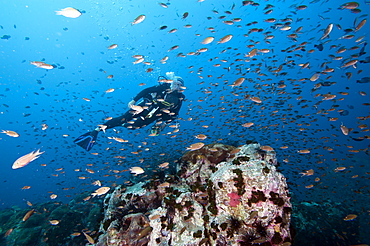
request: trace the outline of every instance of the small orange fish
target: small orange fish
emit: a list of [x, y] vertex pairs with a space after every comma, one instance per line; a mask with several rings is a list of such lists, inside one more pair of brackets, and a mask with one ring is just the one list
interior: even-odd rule
[[207, 138], [207, 136], [203, 134], [199, 134], [194, 137], [201, 140], [203, 140]]
[[341, 6], [342, 9], [354, 9], [358, 8], [359, 4], [356, 2], [349, 2], [347, 3], [346, 3], [342, 5]]
[[44, 123], [43, 125], [42, 123], [42, 130], [46, 130], [48, 127], [48, 125]]
[[245, 123], [241, 126], [248, 128], [254, 125], [254, 123], [252, 122], [247, 122], [249, 123]]
[[60, 221], [58, 220], [51, 220], [48, 222], [52, 225], [58, 225]]
[[92, 239], [93, 238], [84, 232], [83, 233], [88, 241], [89, 243], [93, 244], [96, 242]]
[[117, 44], [113, 44], [109, 46], [108, 49], [114, 49], [118, 47], [118, 45]]
[[356, 59], [354, 60], [352, 60], [343, 64], [341, 67], [342, 68], [352, 66], [353, 66], [359, 61]]
[[96, 190], [92, 194], [91, 193], [92, 197], [99, 196], [106, 194], [110, 189], [110, 187], [102, 187]]
[[314, 81], [313, 82], [317, 80], [319, 78], [320, 74], [319, 73], [315, 73], [315, 74], [311, 76], [310, 81]]
[[153, 229], [151, 226], [149, 226], [145, 227], [141, 232], [140, 231], [136, 240], [138, 240], [148, 235]]
[[136, 60], [132, 63], [134, 64], [138, 64], [144, 61], [144, 58], [140, 58]]
[[145, 15], [140, 15], [136, 18], [135, 19], [131, 24], [131, 25], [135, 25], [140, 23], [144, 21], [146, 17]]
[[225, 43], [231, 40], [233, 36], [231, 35], [228, 35], [224, 36], [224, 37], [220, 39], [221, 40], [217, 42], [219, 43]]
[[212, 42], [213, 42], [214, 38], [215, 37], [208, 37], [206, 38], [200, 43], [204, 44], [208, 44]]
[[344, 135], [348, 135], [349, 134], [349, 130], [345, 125], [344, 127], [343, 122], [340, 127], [341, 130]]
[[253, 49], [249, 52], [247, 52], [249, 53], [244, 56], [247, 57], [251, 58], [257, 55], [258, 49], [254, 48], [256, 49]]
[[298, 150], [297, 152], [301, 154], [307, 154], [311, 152], [307, 149], [303, 149], [305, 150]]
[[242, 77], [240, 78], [239, 78], [235, 81], [234, 82], [231, 86], [233, 86], [231, 87], [240, 86], [245, 80], [246, 79]]
[[140, 174], [143, 174], [145, 172], [143, 168], [139, 167], [132, 167], [128, 170], [130, 170], [133, 175], [134, 173], [134, 176], [136, 176]]
[[37, 67], [46, 69], [51, 70], [49, 69], [54, 69], [54, 66], [49, 64], [43, 63], [45, 62], [34, 61], [32, 62], [30, 62], [30, 64], [35, 65]]
[[338, 167], [334, 169], [334, 172], [344, 171], [346, 168], [347, 167]]
[[344, 218], [342, 219], [345, 221], [349, 221], [353, 220], [357, 218], [357, 215], [353, 214], [350, 214], [348, 215]]
[[231, 155], [233, 155], [240, 152], [240, 150], [241, 149], [237, 148], [228, 153]]
[[143, 110], [144, 112], [144, 108], [138, 105], [132, 105], [129, 107], [135, 111], [133, 114], [135, 114], [133, 115], [140, 114]]
[[152, 220], [155, 220], [161, 217], [159, 214], [156, 214], [152, 216], [148, 219]]
[[204, 145], [205, 144], [200, 142], [198, 143], [193, 144], [186, 148], [188, 150], [193, 150], [191, 151], [201, 149]]
[[272, 147], [268, 146], [260, 146], [260, 149], [266, 151], [274, 151], [274, 149]]
[[329, 24], [325, 30], [323, 36], [319, 39], [321, 40], [325, 38], [329, 35], [333, 28], [333, 24]]
[[[169, 57], [167, 56], [166, 56], [159, 61], [162, 63], [166, 63], [166, 61], [167, 61]], [[160, 82], [161, 82], [161, 81], [160, 80]]]
[[197, 52], [201, 52], [199, 53], [204, 52], [208, 51], [208, 49], [206, 48], [200, 48], [202, 49], [198, 49]]
[[262, 100], [258, 97], [251, 97], [250, 99], [254, 102], [258, 103], [262, 103]]
[[302, 177], [305, 176], [310, 176], [314, 174], [314, 170], [313, 169], [309, 169], [311, 170], [308, 170], [304, 172], [300, 173], [301, 175], [302, 173]]
[[129, 140], [125, 140], [121, 138], [113, 137], [111, 138], [114, 140], [115, 140], [120, 143], [127, 143], [128, 141]]
[[164, 162], [164, 163], [157, 165], [161, 168], [167, 168], [169, 164], [169, 162]]
[[83, 14], [78, 10], [77, 9], [70, 7], [66, 7], [68, 8], [65, 8], [59, 11], [55, 11], [56, 13], [56, 15], [60, 15], [70, 18], [77, 18], [81, 16]]
[[6, 133], [5, 134], [11, 137], [19, 137], [20, 136], [17, 132], [8, 130], [2, 130], [1, 134], [2, 133]]
[[160, 188], [166, 188], [170, 186], [170, 183], [169, 182], [165, 182], [157, 186]]
[[4, 237], [6, 237], [10, 235], [12, 233], [13, 229], [12, 227], [11, 229], [10, 229], [5, 233]]
[[163, 3], [160, 3], [158, 4], [164, 8], [168, 8], [168, 6], [167, 5]]
[[264, 53], [268, 53], [271, 51], [268, 49], [261, 49], [257, 51], [260, 51], [258, 52]]
[[357, 26], [355, 29], [355, 33], [356, 32], [362, 28], [365, 24], [367, 20], [365, 19], [363, 19]]
[[36, 152], [34, 151], [17, 159], [13, 164], [12, 167], [12, 169], [17, 169], [23, 167], [27, 165], [34, 160], [40, 157], [38, 156], [45, 152], [40, 152], [38, 149]]
[[23, 218], [22, 221], [25, 221], [29, 219], [29, 218], [35, 211], [33, 208], [32, 210], [28, 211]]
[[90, 169], [86, 169], [86, 171], [92, 174], [95, 173], [94, 171]]

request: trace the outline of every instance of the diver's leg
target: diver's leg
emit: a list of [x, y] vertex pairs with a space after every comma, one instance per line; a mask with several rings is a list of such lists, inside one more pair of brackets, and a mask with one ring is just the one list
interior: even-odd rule
[[130, 124], [125, 124], [129, 126], [124, 126], [130, 129], [137, 129], [142, 128], [150, 124], [156, 120], [158, 118], [156, 117], [144, 117], [147, 115], [148, 111], [143, 114], [144, 115], [139, 115], [134, 122]]
[[91, 150], [95, 143], [99, 132], [101, 131], [105, 131], [107, 129], [113, 128], [119, 126], [121, 126], [132, 119], [133, 114], [129, 112], [131, 111], [127, 111], [124, 115], [112, 119], [103, 124], [100, 125], [99, 124], [97, 128], [90, 132], [88, 132], [80, 136], [76, 139], [74, 140], [74, 144], [75, 143], [83, 148], [88, 151]]
[[129, 111], [127, 111], [124, 115], [114, 118], [108, 121], [101, 125], [99, 125], [99, 128], [103, 130], [108, 129], [115, 128], [113, 127], [121, 126], [131, 120], [132, 120], [133, 116], [133, 114]]
[[[148, 113], [147, 109], [140, 113], [135, 115], [135, 110], [130, 109], [123, 115], [112, 119], [99, 126], [96, 130], [101, 130], [110, 129], [118, 126], [122, 126], [128, 128], [132, 128], [128, 122], [132, 121], [135, 117], [135, 119], [141, 116], [146, 117], [146, 116]], [[142, 102], [137, 105], [143, 107], [146, 106], [147, 106], [145, 102], [145, 101]]]

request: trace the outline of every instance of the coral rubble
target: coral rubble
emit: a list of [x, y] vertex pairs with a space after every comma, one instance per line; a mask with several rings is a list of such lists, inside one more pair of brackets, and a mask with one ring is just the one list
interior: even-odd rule
[[187, 152], [178, 163], [178, 172], [176, 177], [167, 176], [165, 180], [140, 183], [126, 189], [120, 186], [115, 189], [111, 194], [107, 195], [104, 202], [105, 216], [99, 231], [98, 246], [113, 245], [221, 245], [291, 245], [290, 225], [291, 205], [286, 181], [283, 175], [276, 170], [277, 161], [273, 149], [264, 150], [259, 144], [248, 144], [238, 148], [220, 144], [211, 144], [198, 150]]

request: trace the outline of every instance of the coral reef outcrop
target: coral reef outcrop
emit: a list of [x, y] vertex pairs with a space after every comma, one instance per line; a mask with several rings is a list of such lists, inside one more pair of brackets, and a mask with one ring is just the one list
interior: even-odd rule
[[286, 181], [284, 176], [276, 170], [277, 160], [273, 148], [263, 148], [257, 143], [242, 146], [238, 148], [220, 144], [207, 145], [198, 150], [187, 152], [178, 163], [176, 176], [167, 175], [164, 179], [160, 179], [142, 182], [127, 188], [119, 186], [110, 194], [106, 196], [104, 202], [105, 216], [99, 230], [98, 246], [151, 245], [220, 245], [282, 245], [287, 246], [291, 244], [290, 226], [291, 208], [290, 198]]

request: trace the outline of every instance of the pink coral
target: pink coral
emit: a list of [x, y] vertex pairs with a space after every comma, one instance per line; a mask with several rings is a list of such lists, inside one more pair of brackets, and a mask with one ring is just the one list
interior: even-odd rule
[[237, 193], [233, 192], [232, 192], [228, 194], [226, 194], [230, 197], [230, 201], [229, 205], [232, 207], [237, 207], [240, 203], [240, 197]]

